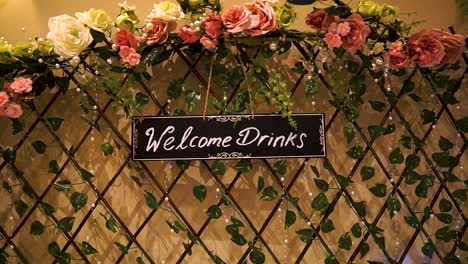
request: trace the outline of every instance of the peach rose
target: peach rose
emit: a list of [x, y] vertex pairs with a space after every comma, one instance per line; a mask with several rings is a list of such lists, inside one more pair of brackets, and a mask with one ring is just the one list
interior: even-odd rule
[[0, 107], [2, 107], [7, 103], [9, 102], [9, 97], [7, 93], [2, 91], [1, 93], [0, 91]]
[[[329, 28], [329, 32], [341, 35], [342, 47], [350, 52], [354, 52], [360, 48], [366, 42], [367, 38], [371, 31], [369, 27], [365, 23], [362, 17], [358, 14], [352, 14], [352, 15], [344, 19], [337, 17], [333, 18], [335, 19], [336, 26]], [[346, 26], [342, 26], [343, 23]], [[348, 32], [345, 34], [343, 33]]]
[[205, 34], [214, 39], [220, 37], [223, 26], [223, 19], [222, 17], [212, 13], [207, 17], [203, 19], [203, 23], [202, 24], [205, 28]]
[[4, 114], [10, 118], [15, 119], [19, 118], [23, 113], [23, 111], [20, 105], [16, 104], [7, 104], [4, 109]]
[[200, 38], [200, 34], [199, 36], [200, 31], [198, 27], [198, 29], [194, 29], [188, 24], [187, 24], [180, 28], [178, 34], [181, 39], [182, 39], [184, 44], [194, 43], [198, 41]]
[[215, 39], [210, 39], [209, 37], [203, 36], [200, 40], [200, 42], [204, 47], [205, 48], [210, 50], [216, 48], [217, 44], [217, 40]]
[[306, 20], [306, 25], [314, 29], [321, 31], [327, 31], [327, 28], [329, 23], [329, 19], [328, 14], [325, 10], [321, 9], [313, 13], [308, 14]]
[[245, 8], [247, 7], [235, 5], [224, 13], [222, 16], [224, 25], [227, 29], [227, 32], [232, 33], [238, 33], [246, 30], [251, 27], [250, 26], [251, 22], [250, 17], [251, 13], [250, 11]]
[[136, 53], [135, 49], [127, 47], [128, 46], [122, 46], [119, 52], [119, 56], [120, 56], [123, 63], [127, 63], [130, 65], [129, 66], [133, 67], [139, 64], [140, 62], [141, 55], [137, 53]]
[[153, 19], [145, 26], [144, 31], [145, 36], [146, 34], [146, 42], [148, 46], [155, 44], [162, 44], [166, 42], [169, 36], [169, 32], [170, 32], [176, 29], [177, 25], [176, 21], [174, 20], [168, 21], [164, 21], [157, 19]]
[[120, 28], [115, 35], [115, 39], [114, 43], [119, 47], [126, 46], [135, 49], [139, 46], [140, 39], [137, 37], [131, 32], [123, 28]]
[[384, 57], [385, 57], [386, 61], [388, 61], [392, 70], [397, 70], [408, 65], [410, 63], [406, 56], [406, 55], [399, 51], [395, 50], [391, 50], [387, 52]]
[[250, 18], [251, 22], [249, 27], [247, 31], [251, 36], [257, 36], [265, 34], [276, 29], [277, 27], [276, 14], [274, 9], [268, 1], [260, 0], [256, 0], [246, 4], [246, 8], [250, 11]]
[[33, 87], [32, 86], [33, 81], [29, 78], [19, 77], [20, 78], [16, 78], [9, 86], [10, 91], [12, 91], [18, 94], [27, 93], [31, 92]]
[[445, 50], [444, 46], [440, 40], [440, 35], [430, 31], [423, 30], [419, 32], [414, 34], [410, 38], [408, 42], [407, 48], [407, 52], [412, 60], [416, 63], [421, 67], [431, 67], [440, 65], [445, 55]]
[[463, 36], [459, 34], [453, 34], [437, 29], [432, 29], [431, 33], [438, 36], [438, 38], [441, 42], [444, 47], [445, 55], [442, 59], [441, 65], [446, 64], [452, 64], [456, 62], [461, 56], [465, 49], [465, 40]]

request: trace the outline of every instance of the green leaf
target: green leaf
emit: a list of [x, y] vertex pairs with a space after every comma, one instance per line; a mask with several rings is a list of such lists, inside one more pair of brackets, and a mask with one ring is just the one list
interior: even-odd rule
[[213, 219], [218, 219], [222, 216], [222, 212], [219, 206], [217, 205], [213, 205], [208, 208], [208, 209], [205, 213], [207, 216]]
[[336, 179], [341, 187], [344, 188], [345, 188], [350, 184], [354, 182], [352, 180], [341, 175], [336, 175]]
[[92, 245], [85, 241], [83, 241], [82, 244], [81, 252], [85, 255], [91, 255], [99, 252], [92, 246]]
[[18, 133], [23, 131], [25, 127], [25, 119], [20, 117], [21, 118], [14, 119], [10, 119], [12, 123], [11, 125], [13, 130], [13, 135], [19, 134]]
[[253, 168], [253, 166], [250, 160], [246, 159], [242, 159], [244, 160], [240, 160], [234, 167], [234, 168], [243, 173], [246, 173], [252, 170]]
[[364, 94], [366, 90], [365, 75], [356, 75], [352, 77], [351, 78], [349, 81], [350, 88], [351, 88], [354, 94], [359, 95], [359, 96]]
[[436, 117], [436, 116], [435, 112], [425, 109], [421, 112], [421, 118], [423, 122], [423, 125], [434, 122]]
[[188, 112], [192, 112], [194, 107], [198, 104], [201, 98], [201, 96], [199, 92], [191, 90], [186, 90], [184, 93], [184, 98], [188, 111]]
[[461, 180], [455, 175], [454, 174], [447, 171], [448, 172], [443, 172], [443, 174], [445, 178], [446, 181], [454, 183], [452, 182], [460, 182]]
[[153, 194], [147, 191], [145, 191], [145, 195], [144, 193], [146, 203], [151, 209], [155, 210], [160, 207], [156, 199]]
[[103, 152], [104, 156], [108, 156], [112, 154], [113, 154], [114, 150], [113, 146], [108, 142], [101, 145], [102, 154]]
[[361, 259], [366, 256], [370, 249], [370, 246], [365, 242], [363, 242], [360, 246], [359, 253], [360, 251], [360, 257]]
[[68, 180], [62, 180], [53, 184], [53, 188], [60, 192], [68, 192], [70, 190], [71, 186], [71, 182]]
[[13, 148], [8, 148], [3, 151], [2, 156], [5, 161], [11, 164], [13, 164], [15, 162], [16, 158], [16, 150], [12, 149]]
[[466, 242], [462, 241], [460, 241], [458, 247], [460, 249], [464, 251], [468, 251], [468, 244]]
[[94, 175], [88, 171], [82, 168], [80, 168], [80, 171], [83, 178], [84, 179], [88, 181], [92, 180], [94, 177]]
[[387, 186], [384, 184], [378, 183], [374, 185], [374, 187], [369, 188], [369, 191], [373, 194], [378, 197], [385, 197], [387, 192]]
[[461, 201], [466, 201], [467, 199], [467, 189], [459, 189], [457, 190], [452, 193], [454, 197]]
[[61, 251], [59, 246], [56, 241], [52, 242], [48, 245], [48, 251], [50, 255], [55, 257], [59, 255]]
[[383, 112], [386, 106], [386, 104], [380, 101], [369, 101], [370, 104], [374, 111], [381, 112]]
[[142, 106], [146, 105], [149, 101], [149, 96], [142, 92], [137, 92], [135, 95], [135, 101], [137, 105], [141, 107]]
[[412, 93], [408, 95], [413, 101], [418, 103], [422, 101], [422, 98], [419, 96], [413, 93]]
[[351, 229], [351, 233], [352, 233], [354, 237], [358, 238], [361, 237], [362, 233], [361, 226], [360, 227], [359, 223], [355, 223], [352, 227]]
[[322, 192], [321, 192], [312, 200], [311, 205], [312, 208], [323, 213], [325, 211], [326, 211], [329, 205], [329, 202], [326, 195]]
[[117, 225], [115, 218], [111, 215], [107, 220], [106, 218], [106, 222], [105, 225], [107, 229], [114, 233], [116, 233], [117, 232], [116, 227], [116, 223]]
[[30, 234], [33, 235], [37, 236], [43, 234], [45, 227], [41, 222], [36, 220], [37, 221], [35, 221], [31, 223]]
[[316, 166], [312, 165], [310, 165], [310, 167], [313, 172], [316, 176], [318, 178], [320, 178], [320, 174]]
[[365, 154], [363, 148], [360, 146], [355, 146], [350, 149], [350, 150], [346, 152], [348, 156], [355, 159], [359, 159], [363, 158]]
[[140, 179], [138, 177], [134, 176], [130, 176], [133, 181], [139, 186], [142, 187], [142, 183]]
[[249, 258], [253, 264], [261, 264], [265, 263], [265, 256], [263, 252], [259, 249], [258, 248], [254, 248], [251, 253], [250, 252]]
[[402, 95], [407, 94], [414, 90], [415, 85], [414, 82], [413, 82], [409, 80], [405, 80], [403, 86], [401, 90]]
[[387, 202], [386, 207], [389, 213], [391, 218], [398, 212], [400, 212], [401, 208], [401, 206], [400, 202], [397, 198], [391, 197]]
[[325, 233], [328, 233], [336, 229], [335, 228], [333, 221], [327, 218], [328, 219], [324, 219], [320, 225], [321, 230]]
[[263, 189], [265, 184], [264, 182], [264, 178], [260, 176], [258, 178], [257, 190], [257, 194], [261, 192]]
[[171, 81], [169, 86], [167, 90], [167, 95], [169, 99], [177, 99], [180, 95], [185, 85], [185, 83], [184, 79], [177, 79]]
[[418, 219], [414, 216], [410, 215], [412, 216], [404, 216], [405, 222], [412, 227], [417, 229], [419, 227], [419, 223]]
[[41, 207], [43, 208], [44, 212], [44, 214], [48, 216], [52, 216], [56, 210], [53, 206], [47, 203], [43, 203], [45, 202], [41, 203]]
[[364, 201], [360, 201], [362, 202], [357, 202], [355, 203], [356, 209], [358, 213], [361, 217], [366, 217], [366, 202]]
[[445, 242], [449, 242], [457, 238], [457, 232], [454, 230], [450, 230], [450, 226], [446, 226], [437, 230], [435, 234], [436, 238]]
[[460, 119], [459, 119], [455, 121], [455, 126], [459, 129], [461, 133], [468, 133], [468, 116], [465, 117]]
[[181, 170], [186, 170], [190, 167], [191, 161], [178, 160], [177, 159], [176, 164]]
[[355, 61], [349, 60], [345, 60], [345, 65], [348, 72], [356, 74], [357, 73], [358, 73], [360, 66], [360, 64]]
[[453, 207], [452, 203], [448, 200], [444, 198], [442, 198], [439, 203], [439, 210], [442, 212], [447, 212], [451, 211], [451, 210]]
[[284, 225], [285, 229], [289, 228], [291, 226], [295, 223], [296, 219], [296, 215], [294, 211], [287, 210], [285, 216], [285, 221]]
[[167, 50], [167, 47], [163, 45], [164, 46], [156, 46], [153, 48], [151, 50], [146, 56], [143, 56], [142, 60], [142, 64], [146, 64], [149, 66], [153, 66], [161, 63], [169, 59], [172, 53], [172, 50]]
[[59, 166], [56, 160], [51, 160], [49, 163], [49, 167], [48, 172], [54, 174], [58, 173], [59, 170]]
[[329, 184], [324, 180], [318, 179], [314, 179], [314, 182], [318, 189], [323, 192], [327, 192], [329, 189]]
[[376, 138], [383, 135], [384, 134], [386, 130], [383, 126], [377, 125], [370, 125], [368, 128], [369, 133], [372, 138]]
[[217, 160], [213, 162], [211, 170], [212, 170], [213, 174], [217, 176], [221, 176], [225, 174], [226, 170], [225, 164], [221, 161], [219, 160]]
[[64, 120], [63, 118], [47, 118], [48, 121], [51, 126], [51, 128], [55, 131], [59, 130]]
[[185, 250], [190, 257], [192, 254], [192, 247], [191, 249], [190, 244], [183, 242], [183, 245]]
[[401, 152], [400, 148], [398, 147], [391, 152], [389, 156], [389, 160], [391, 164], [399, 164], [403, 163], [404, 159], [404, 157], [402, 153]]
[[203, 202], [206, 197], [207, 193], [207, 189], [206, 186], [202, 185], [198, 185], [193, 188], [193, 193], [196, 198], [201, 202]]
[[240, 246], [243, 246], [248, 243], [247, 242], [246, 238], [241, 234], [236, 234], [236, 235], [231, 237], [231, 241], [232, 241], [236, 244]]
[[313, 230], [310, 228], [306, 228], [304, 229], [303, 229], [296, 231], [296, 233], [299, 239], [305, 243], [310, 243], [312, 242], [313, 234]]
[[93, 30], [95, 29], [90, 29], [90, 32], [93, 39], [96, 43], [98, 43], [102, 42], [106, 40], [106, 37], [104, 33], [99, 31]]
[[88, 198], [86, 193], [74, 192], [71, 196], [70, 201], [73, 207], [74, 207], [75, 213], [77, 212], [86, 205]]
[[462, 263], [458, 257], [456, 255], [452, 254], [448, 254], [444, 257], [443, 262], [443, 263], [450, 264], [460, 264]]
[[411, 154], [406, 157], [406, 159], [405, 164], [408, 170], [412, 170], [418, 167], [420, 163], [420, 157], [414, 154]]
[[2, 185], [5, 190], [9, 193], [13, 192], [12, 191], [12, 188], [10, 184], [8, 182], [4, 181], [3, 183], [2, 181]]
[[374, 177], [375, 173], [375, 169], [372, 167], [367, 166], [363, 166], [360, 171], [360, 173], [362, 181], [366, 181]]
[[38, 140], [34, 142], [33, 141], [32, 145], [37, 153], [40, 154], [46, 153], [45, 152], [47, 148], [46, 144], [43, 142], [39, 140]]
[[282, 175], [286, 174], [287, 166], [286, 160], [279, 160], [281, 161], [276, 161], [273, 166], [274, 171], [279, 174]]
[[24, 217], [23, 216], [27, 211], [29, 207], [26, 203], [21, 200], [15, 200], [14, 203], [15, 209], [20, 218]]
[[408, 149], [411, 149], [411, 137], [409, 136], [404, 135], [400, 138], [399, 142], [401, 145]]
[[416, 186], [415, 192], [418, 197], [426, 198], [429, 187], [433, 186], [434, 184], [434, 178], [435, 176], [428, 174], [424, 175], [423, 175], [421, 180], [417, 187]]
[[125, 255], [129, 253], [128, 252], [129, 249], [125, 246], [118, 242], [114, 242], [114, 243], [118, 248], [121, 252], [121, 253]]
[[378, 245], [380, 249], [385, 250], [386, 246], [385, 245], [385, 238], [383, 237], [376, 237], [375, 240], [376, 244]]
[[437, 213], [439, 214], [435, 214], [435, 215], [439, 221], [444, 222], [442, 223], [448, 224], [452, 223], [453, 219], [453, 216], [449, 214], [445, 213]]
[[342, 249], [349, 250], [351, 249], [352, 243], [352, 241], [349, 232], [347, 232], [341, 236], [338, 242], [338, 247]]
[[353, 128], [349, 127], [344, 127], [343, 130], [344, 135], [348, 144], [350, 144], [352, 142], [355, 135], [355, 130]]
[[440, 167], [450, 167], [455, 164], [456, 160], [456, 158], [455, 157], [450, 155], [447, 151], [443, 151], [445, 152], [437, 152], [432, 154], [432, 158], [436, 164]]
[[306, 80], [305, 85], [305, 96], [308, 97], [318, 94], [319, 90], [320, 92], [320, 87], [318, 82], [317, 79], [313, 78], [313, 79]]
[[260, 199], [260, 200], [265, 201], [271, 201], [275, 200], [278, 194], [278, 193], [274, 187], [272, 186], [268, 186], [263, 190], [262, 195]]
[[453, 148], [454, 146], [454, 145], [451, 141], [446, 138], [442, 136], [441, 136], [438, 143], [439, 143], [439, 146], [441, 150], [446, 151], [447, 151]]
[[288, 3], [295, 5], [310, 5], [316, 2], [318, 0], [287, 0]]
[[432, 258], [434, 251], [434, 247], [432, 243], [430, 242], [426, 242], [428, 243], [425, 243], [423, 247], [422, 246], [421, 250], [425, 256], [430, 257], [428, 258]]
[[72, 229], [74, 224], [75, 218], [76, 217], [65, 217], [58, 221], [57, 226], [60, 230], [61, 229], [66, 232], [70, 232]]

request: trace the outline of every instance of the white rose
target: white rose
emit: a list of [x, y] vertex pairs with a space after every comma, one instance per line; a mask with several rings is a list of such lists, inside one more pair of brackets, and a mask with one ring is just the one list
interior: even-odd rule
[[154, 4], [154, 7], [149, 16], [150, 19], [159, 19], [167, 22], [184, 18], [184, 14], [180, 5], [168, 1], [164, 1], [157, 4]]
[[75, 13], [75, 15], [78, 19], [79, 21], [93, 29], [97, 31], [102, 32], [111, 28], [113, 24], [111, 18], [107, 15], [105, 11], [101, 9], [95, 9], [93, 8], [88, 11]]
[[68, 15], [59, 15], [61, 16], [51, 17], [48, 22], [49, 31], [47, 38], [51, 40], [53, 44], [55, 53], [64, 57], [65, 58], [70, 58], [74, 56], [78, 55], [85, 49], [86, 49], [93, 40], [93, 39], [88, 28], [85, 27], [80, 21], [75, 18]]

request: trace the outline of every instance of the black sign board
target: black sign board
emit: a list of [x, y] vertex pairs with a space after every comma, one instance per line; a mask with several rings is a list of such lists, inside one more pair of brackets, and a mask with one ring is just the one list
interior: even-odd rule
[[204, 116], [133, 117], [132, 138], [133, 160], [183, 160], [206, 159], [233, 159], [256, 158], [289, 158], [312, 157], [325, 157], [326, 153], [324, 114], [293, 114], [292, 118], [297, 122], [297, 128], [292, 127], [287, 119], [277, 115], [264, 115], [246, 116], [234, 115]]

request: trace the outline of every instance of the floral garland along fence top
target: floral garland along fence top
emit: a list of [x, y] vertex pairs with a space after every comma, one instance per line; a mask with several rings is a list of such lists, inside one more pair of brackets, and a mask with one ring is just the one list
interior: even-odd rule
[[[287, 52], [295, 43], [302, 43], [311, 52], [298, 59], [291, 71], [307, 77], [305, 95], [309, 97], [319, 93], [318, 78], [329, 78], [329, 87], [334, 99], [329, 103], [344, 113], [346, 120], [353, 124], [359, 115], [357, 107], [364, 103], [361, 98], [365, 91], [363, 69], [367, 69], [379, 86], [383, 87], [390, 104], [394, 104], [397, 96], [392, 90], [388, 80], [389, 75], [402, 76], [410, 69], [418, 69], [445, 106], [460, 103], [454, 95], [461, 83], [443, 72], [459, 70], [462, 66], [461, 59], [465, 50], [466, 39], [460, 35], [437, 29], [424, 30], [410, 35], [411, 25], [405, 25], [398, 17], [398, 8], [387, 4], [378, 4], [370, 0], [360, 0], [356, 11], [342, 1], [291, 0], [283, 4], [270, 0], [257, 0], [222, 11], [218, 0], [183, 1], [178, 4], [165, 1], [156, 4], [144, 21], [135, 15], [135, 7], [124, 3], [119, 4], [120, 11], [115, 21], [100, 8], [69, 15], [60, 15], [49, 19], [49, 32], [45, 38], [37, 38], [30, 42], [19, 42], [13, 45], [3, 40], [0, 44], [0, 116], [11, 119], [13, 134], [19, 133], [25, 129], [25, 111], [38, 112], [34, 105], [34, 98], [42, 94], [45, 89], [57, 87], [65, 94], [75, 73], [81, 74], [79, 92], [85, 93], [89, 84], [94, 83], [129, 115], [138, 113], [140, 107], [149, 101], [149, 97], [142, 93], [132, 94], [128, 83], [152, 78], [146, 67], [161, 64], [179, 50], [189, 55], [207, 52], [211, 58], [208, 92], [204, 99], [204, 114], [209, 102], [220, 111], [253, 115], [253, 106], [259, 99], [272, 106], [295, 126], [291, 116], [293, 103], [280, 73], [273, 72], [259, 60], [248, 60], [241, 54], [233, 54], [233, 48], [258, 47], [262, 56], [266, 58]], [[227, 56], [235, 56], [240, 65], [229, 74], [229, 80], [233, 82], [245, 79], [247, 84], [230, 105], [210, 95], [211, 77]], [[408, 171], [405, 175], [407, 182], [419, 183], [416, 193], [417, 197], [425, 197], [430, 186], [434, 185], [435, 176], [428, 174], [424, 179], [412, 170], [419, 165], [420, 159], [417, 155], [409, 155], [405, 160], [399, 148], [395, 148], [388, 157], [392, 164], [406, 163]], [[232, 236], [232, 241], [241, 246], [248, 244], [250, 249], [250, 261], [261, 264], [265, 258], [262, 248], [255, 245], [255, 241], [247, 241], [238, 229], [245, 225], [234, 216], [226, 229]], [[169, 100], [185, 95], [186, 109], [190, 112], [202, 99], [201, 93], [184, 88], [183, 80], [174, 80], [166, 91]], [[438, 144], [442, 151], [431, 155], [436, 168], [453, 168], [459, 158], [450, 155], [449, 150], [455, 145], [442, 136]], [[468, 194], [466, 187], [453, 192], [453, 200], [442, 200], [437, 218], [444, 223], [450, 223], [452, 218], [447, 212], [454, 205], [459, 209]], [[312, 7], [304, 22], [312, 30], [305, 32], [287, 29], [297, 18], [292, 6], [312, 4], [320, 2], [324, 8]], [[322, 213], [327, 211], [329, 204], [323, 193], [329, 189], [327, 183], [317, 178], [315, 182], [322, 192], [311, 201], [312, 208]], [[455, 230], [444, 227], [436, 232], [437, 239], [445, 242], [456, 240], [456, 246], [465, 252], [468, 247]], [[435, 252], [445, 263], [460, 263], [460, 259], [452, 251], [445, 255], [438, 252], [434, 242], [428, 241], [421, 250], [425, 255], [432, 256]], [[49, 245], [49, 253], [60, 263], [70, 263], [71, 257], [54, 242]], [[343, 65], [352, 77], [344, 82], [336, 81], [339, 62], [347, 56], [359, 58], [363, 64], [347, 59]], [[1, 149], [3, 160], [10, 164], [15, 175], [21, 176], [21, 171], [14, 166], [16, 155], [14, 148]], [[274, 200], [279, 193], [271, 186], [264, 188], [263, 178], [259, 178], [258, 189], [265, 201]], [[194, 233], [178, 220], [169, 224], [172, 230], [185, 232], [193, 243], [200, 243]], [[296, 231], [297, 235], [304, 243], [311, 243], [316, 236], [317, 229], [307, 228]], [[419, 149], [425, 142], [412, 134], [401, 137], [400, 142], [404, 148], [411, 148], [411, 141]], [[365, 226], [380, 248], [385, 251], [384, 239], [376, 235], [383, 230], [367, 222]], [[87, 203], [86, 194], [76, 192], [69, 199], [77, 212]], [[372, 139], [390, 133], [394, 128], [379, 126], [368, 127]], [[468, 130], [468, 116], [452, 121], [462, 138]], [[414, 83], [407, 81], [401, 92], [410, 96], [413, 101], [420, 102], [421, 98], [414, 90]], [[423, 108], [420, 115], [424, 125], [436, 121], [436, 112]], [[344, 189], [351, 181], [335, 174], [326, 159], [323, 165]], [[57, 227], [64, 232], [70, 232], [74, 217], [67, 217], [58, 221]], [[392, 217], [402, 206], [397, 198], [387, 200], [387, 208]], [[348, 231], [338, 240], [338, 248], [348, 250], [352, 247]], [[323, 60], [322, 71], [314, 61], [314, 46], [329, 58]], [[346, 154], [354, 159], [363, 158], [364, 149], [355, 145]], [[42, 235], [46, 226], [36, 220], [31, 226], [31, 235]], [[149, 208], [156, 209], [160, 206], [152, 193], [145, 191], [145, 198]], [[64, 120], [59, 118], [49, 118], [45, 123], [54, 131], [58, 130]], [[198, 184], [193, 191], [198, 200], [203, 201], [206, 196], [206, 187]], [[82, 242], [81, 254], [90, 255], [98, 252], [90, 243]], [[420, 228], [416, 213], [409, 208], [413, 215], [404, 218], [411, 227]], [[292, 226], [296, 220], [295, 211], [286, 211], [285, 228]], [[369, 190], [378, 197], [384, 197], [388, 190], [378, 184]], [[214, 205], [205, 213], [211, 218], [219, 218], [221, 213], [219, 205]], [[91, 180], [94, 175], [71, 160], [85, 180]], [[21, 217], [29, 206], [17, 199], [14, 207]], [[63, 181], [53, 185], [57, 191], [69, 191], [71, 182]], [[326, 219], [320, 223], [321, 232], [331, 232], [335, 227]], [[215, 162], [212, 169], [215, 176], [225, 170], [223, 162]], [[374, 174], [372, 167], [364, 167], [360, 175], [369, 180]], [[450, 170], [442, 172], [447, 182], [460, 181]], [[125, 75], [129, 81], [124, 85], [110, 81], [117, 75]], [[32, 145], [38, 153], [45, 152], [45, 143], [36, 140]], [[279, 174], [285, 171], [286, 161], [274, 163], [274, 170]], [[248, 171], [251, 166], [250, 161], [242, 161], [235, 167], [242, 171]], [[356, 130], [346, 126], [343, 132], [350, 143]], [[385, 102], [369, 101], [375, 111], [383, 111]], [[364, 242], [358, 246], [361, 257], [366, 256], [370, 246]], [[106, 217], [106, 228], [113, 230], [118, 226], [113, 218]], [[113, 146], [106, 142], [101, 149], [106, 156], [113, 153]], [[297, 209], [297, 199], [283, 192], [283, 197]], [[336, 256], [329, 251], [324, 263], [338, 263]], [[7, 263], [8, 253], [0, 247], [0, 263]], [[359, 224], [350, 231], [354, 237], [362, 236]], [[53, 205], [43, 205], [46, 215], [55, 212]], [[214, 262], [224, 263], [213, 251], [208, 251]], [[51, 160], [49, 172], [57, 172], [59, 166]], [[177, 162], [179, 168], [186, 169], [191, 163]], [[115, 243], [124, 254], [130, 247]], [[11, 193], [13, 186], [3, 181], [3, 187]], [[98, 125], [90, 120], [84, 120], [96, 129]], [[230, 204], [228, 196], [222, 196], [226, 205]], [[308, 219], [299, 209], [299, 218]], [[430, 207], [423, 217], [433, 214]], [[311, 170], [319, 176], [316, 167], [312, 165]], [[184, 244], [188, 253], [192, 245]], [[188, 19], [191, 23], [183, 24], [179, 22]], [[89, 111], [88, 106], [83, 104], [83, 111]], [[184, 110], [177, 108], [177, 113], [184, 114]], [[73, 148], [67, 153], [73, 158]], [[365, 209], [358, 214], [365, 216]], [[385, 255], [390, 262], [397, 262]], [[136, 260], [143, 264], [143, 257]], [[466, 147], [465, 141], [460, 156]], [[27, 185], [23, 190], [28, 193]]]

